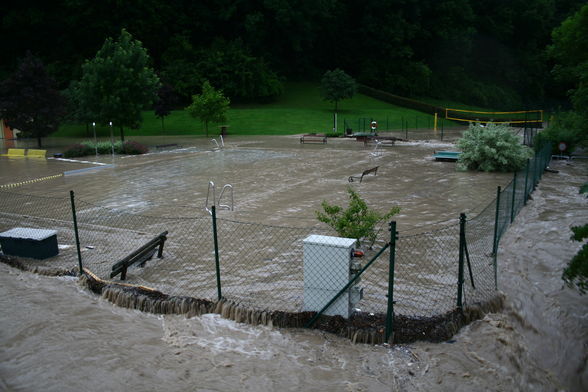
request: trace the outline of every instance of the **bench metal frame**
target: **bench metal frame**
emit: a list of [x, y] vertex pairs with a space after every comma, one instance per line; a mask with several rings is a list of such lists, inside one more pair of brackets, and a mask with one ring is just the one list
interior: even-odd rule
[[113, 265], [111, 275], [110, 273], [110, 278], [112, 278], [119, 274], [121, 275], [121, 280], [125, 280], [126, 278], [127, 269], [132, 265], [136, 263], [142, 266], [146, 261], [152, 257], [155, 252], [155, 248], [159, 246], [157, 257], [159, 258], [163, 258], [163, 250], [164, 244], [167, 238], [168, 231], [164, 231], [144, 245]]

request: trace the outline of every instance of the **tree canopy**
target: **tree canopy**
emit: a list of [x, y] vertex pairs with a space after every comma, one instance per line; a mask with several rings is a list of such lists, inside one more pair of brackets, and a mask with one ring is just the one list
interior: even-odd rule
[[93, 59], [86, 62], [82, 67], [83, 75], [77, 86], [76, 95], [80, 111], [84, 113], [85, 118], [95, 118], [97, 122], [104, 124], [111, 122], [120, 129], [121, 140], [124, 141], [123, 127], [137, 128], [141, 122], [141, 111], [153, 103], [160, 84], [159, 79], [150, 65], [150, 58], [140, 42], [135, 39], [123, 28], [118, 39], [107, 38], [102, 47]]
[[278, 83], [282, 78], [316, 80], [328, 69], [342, 68], [360, 83], [399, 95], [451, 99], [475, 105], [509, 109], [546, 102], [561, 103], [571, 85], [560, 80], [552, 80], [546, 48], [551, 42], [553, 30], [585, 4], [585, 0], [516, 0], [497, 2], [493, 0], [406, 0], [393, 2], [384, 0], [223, 0], [222, 6], [212, 2], [146, 0], [139, 2], [99, 2], [87, 0], [57, 0], [50, 2], [11, 2], [3, 8], [0, 32], [3, 39], [3, 60], [0, 64], [0, 80], [14, 71], [17, 61], [28, 49], [43, 59], [48, 71], [64, 88], [81, 77], [83, 60], [93, 57], [103, 44], [105, 37], [119, 35], [121, 26], [142, 42], [153, 58], [153, 66], [187, 102], [207, 78], [233, 100], [271, 98], [279, 89]]
[[38, 147], [42, 146], [41, 138], [46, 136], [57, 130], [61, 119], [65, 113], [66, 100], [56, 88], [55, 82], [47, 73], [43, 63], [29, 52], [20, 63], [16, 71], [11, 76], [0, 83], [0, 115], [10, 127], [20, 130], [25, 135], [37, 139]]
[[208, 125], [210, 122], [214, 122], [218, 123], [226, 120], [226, 113], [229, 108], [230, 100], [224, 96], [223, 92], [215, 89], [211, 86], [209, 82], [205, 81], [202, 87], [202, 93], [192, 97], [192, 104], [186, 108], [192, 117], [199, 118], [204, 123], [206, 136], [208, 136]]
[[352, 98], [357, 90], [357, 85], [354, 79], [343, 71], [339, 69], [333, 69], [335, 70], [325, 72], [321, 80], [321, 94], [326, 101], [333, 102], [335, 105], [335, 112], [337, 112], [339, 101], [345, 99]]
[[575, 111], [588, 120], [588, 4], [586, 4], [576, 13], [568, 18], [558, 27], [553, 32], [553, 43], [549, 48], [550, 55], [555, 59], [556, 63], [553, 69], [553, 73], [558, 80], [569, 86], [568, 94], [573, 105]]

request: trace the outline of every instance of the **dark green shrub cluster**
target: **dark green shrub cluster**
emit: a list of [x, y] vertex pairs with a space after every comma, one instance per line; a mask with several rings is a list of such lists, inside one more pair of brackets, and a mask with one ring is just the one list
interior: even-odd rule
[[125, 141], [123, 145], [122, 146], [122, 152], [123, 154], [134, 155], [144, 154], [148, 152], [148, 148], [145, 146], [137, 142], [133, 141]]
[[[563, 273], [562, 278], [570, 287], [576, 286], [581, 293], [584, 294], [588, 291], [588, 244], [584, 244], [578, 252], [570, 261]], [[588, 224], [572, 227], [571, 229], [573, 233], [572, 240], [578, 241], [582, 241], [588, 238]], [[580, 188], [580, 193], [584, 193], [588, 192], [588, 182]]]
[[148, 153], [148, 148], [140, 143], [133, 141], [125, 141], [123, 144], [120, 140], [112, 144], [109, 142], [101, 142], [95, 143], [92, 141], [85, 141], [81, 143], [69, 146], [63, 153], [64, 157], [68, 158], [79, 157], [98, 154], [101, 155], [106, 155], [110, 154], [114, 151], [115, 154], [124, 154], [133, 155]]
[[585, 122], [581, 116], [574, 112], [560, 112], [554, 116], [554, 118], [547, 129], [537, 135], [534, 140], [533, 146], [536, 151], [540, 150], [544, 145], [551, 142], [553, 146], [552, 153], [558, 155], [562, 153], [559, 149], [559, 144], [563, 142], [567, 145], [567, 149], [563, 153], [571, 156], [575, 149], [582, 145], [584, 146], [588, 145], [586, 138], [586, 126]]
[[528, 158], [532, 157], [532, 150], [526, 146], [522, 145], [520, 140], [512, 131], [509, 127], [502, 125], [488, 124], [486, 127], [479, 124], [471, 124], [469, 128], [458, 141], [457, 146], [462, 150], [458, 162], [460, 169], [486, 171], [486, 172], [497, 171], [506, 172], [517, 171], [523, 168]]
[[80, 143], [69, 146], [63, 153], [64, 158], [71, 158], [85, 156], [89, 155], [95, 151], [88, 146], [88, 145]]

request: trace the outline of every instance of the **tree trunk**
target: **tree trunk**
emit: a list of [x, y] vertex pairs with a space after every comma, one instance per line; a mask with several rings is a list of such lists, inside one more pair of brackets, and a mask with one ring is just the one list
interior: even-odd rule
[[123, 128], [121, 125], [120, 128], [121, 141], [124, 143], [124, 135]]
[[161, 117], [162, 129], [163, 130], [165, 130], [164, 125], [164, 117]]
[[39, 135], [37, 138], [38, 148], [41, 149], [42, 147], [41, 137]]

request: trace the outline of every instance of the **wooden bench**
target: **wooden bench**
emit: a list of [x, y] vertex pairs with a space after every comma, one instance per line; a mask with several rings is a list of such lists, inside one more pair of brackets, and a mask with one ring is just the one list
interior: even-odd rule
[[355, 176], [350, 176], [348, 179], [349, 182], [354, 182], [354, 178], [355, 179], [359, 178], [360, 180], [359, 182], [361, 183], [363, 179], [363, 177], [373, 172], [374, 176], [377, 175], [377, 171], [379, 167], [380, 166], [377, 166], [370, 169], [366, 170], [361, 173], [361, 175]]
[[363, 141], [366, 146], [371, 143], [375, 143], [380, 145], [383, 146], [392, 146], [394, 145], [396, 141], [407, 141], [404, 139], [393, 137], [365, 137]]
[[319, 143], [326, 144], [327, 142], [327, 137], [323, 134], [307, 134], [300, 137], [300, 142], [301, 144], [310, 143]]
[[110, 273], [110, 278], [112, 278], [119, 274], [121, 275], [121, 280], [125, 280], [127, 269], [132, 265], [136, 263], [141, 267], [145, 264], [146, 261], [152, 258], [156, 250], [155, 248], [159, 246], [157, 257], [162, 259], [163, 255], [163, 250], [164, 244], [167, 238], [168, 231], [164, 231], [144, 245], [113, 265], [111, 275]]
[[158, 150], [169, 148], [174, 148], [178, 147], [178, 144], [173, 143], [171, 144], [165, 144], [157, 145], [154, 147]]
[[456, 151], [438, 151], [434, 153], [433, 157], [438, 161], [456, 161], [458, 160], [461, 153], [462, 152]]

